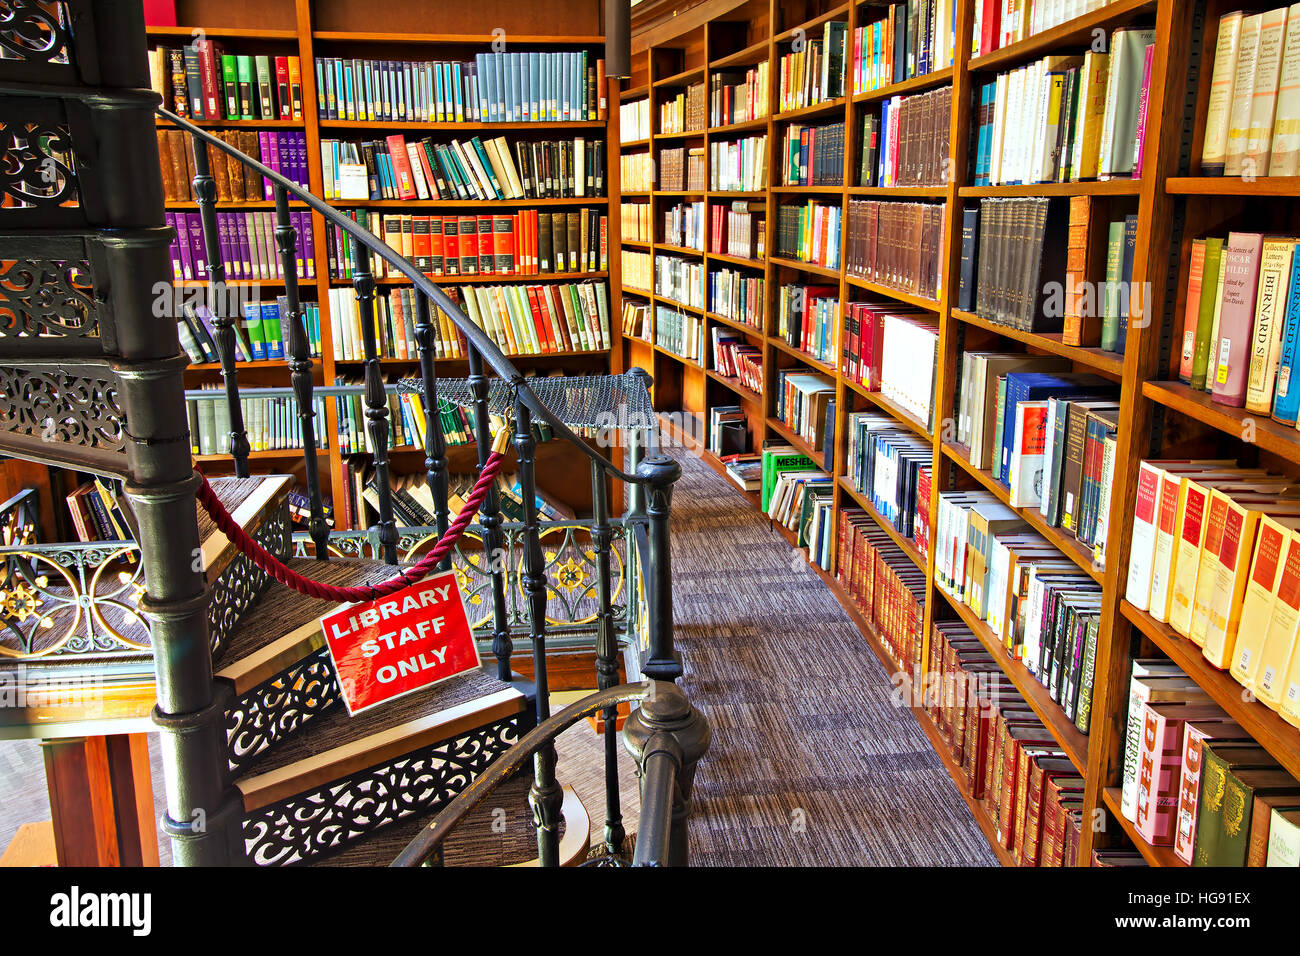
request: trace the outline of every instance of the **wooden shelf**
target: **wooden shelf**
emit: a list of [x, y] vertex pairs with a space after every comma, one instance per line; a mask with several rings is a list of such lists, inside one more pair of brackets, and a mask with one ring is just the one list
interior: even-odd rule
[[1068, 345], [1063, 343], [1061, 333], [1037, 333], [1024, 331], [994, 322], [970, 312], [952, 309], [950, 314], [959, 321], [994, 332], [1002, 336], [1066, 358], [1095, 370], [1117, 377], [1121, 375], [1123, 367], [1123, 355], [1096, 348]]
[[853, 95], [852, 100], [855, 104], [887, 99], [899, 95], [909, 95], [935, 87], [951, 83], [953, 79], [954, 71], [952, 67], [945, 68], [872, 90], [864, 91]]
[[710, 379], [723, 385], [745, 400], [763, 407], [763, 396], [746, 385], [737, 377], [727, 376], [713, 369], [706, 369], [706, 374]]
[[489, 131], [498, 130], [504, 132], [519, 131], [590, 129], [604, 129], [605, 121], [581, 120], [522, 122], [426, 121], [339, 120], [322, 120], [317, 121], [321, 130], [341, 129], [402, 130], [423, 131]]
[[1060, 25], [1041, 32], [1027, 39], [969, 60], [967, 69], [971, 71], [1002, 71], [1029, 59], [1035, 59], [1047, 53], [1064, 48], [1063, 52], [1080, 52], [1069, 48], [1082, 43], [1085, 47], [1093, 42], [1096, 30], [1101, 29], [1106, 32], [1115, 27], [1121, 26], [1140, 16], [1155, 11], [1156, 0], [1113, 0], [1105, 6]]
[[860, 383], [845, 377], [843, 380], [846, 387], [853, 392], [861, 396], [880, 409], [886, 412], [918, 435], [928, 440], [932, 440], [932, 434], [927, 424], [912, 415], [901, 406], [886, 397], [880, 391], [870, 391]]
[[965, 186], [958, 189], [959, 197], [1017, 197], [1094, 195], [1099, 196], [1139, 196], [1143, 182], [1135, 179], [1114, 179], [1103, 181], [1088, 181], [999, 186]]
[[766, 130], [770, 117], [765, 116], [756, 119], [718, 126], [710, 127], [706, 131], [709, 136], [724, 136], [733, 135], [744, 132]]
[[205, 35], [210, 37], [236, 39], [252, 39], [297, 40], [298, 34], [296, 30], [288, 29], [268, 29], [250, 28], [146, 25], [146, 34], [151, 37], [169, 38], [176, 37], [192, 40], [199, 35]]
[[945, 187], [918, 186], [904, 187], [852, 186], [845, 190], [850, 197], [873, 198], [904, 198], [921, 199], [928, 198], [941, 199], [946, 197], [947, 191]]
[[733, 53], [712, 60], [709, 65], [711, 70], [725, 70], [734, 66], [751, 66], [767, 59], [768, 51], [768, 40], [762, 40]]
[[710, 320], [736, 330], [753, 336], [761, 341], [763, 337], [763, 330], [735, 319], [712, 312], [706, 312], [706, 317]]
[[784, 268], [800, 271], [835, 279], [839, 280], [840, 274], [838, 270], [819, 265], [786, 258], [778, 256], [770, 256], [769, 261], [774, 265]]
[[[810, 34], [826, 22], [849, 18], [850, 3], [844, 3], [804, 22], [776, 34], [773, 38], [773, 42], [777, 44], [791, 41], [801, 34]], [[781, 56], [781, 51], [777, 50], [777, 56]]]
[[766, 261], [762, 259], [753, 259], [734, 256], [723, 253], [711, 253], [706, 254], [708, 259], [746, 268], [764, 269], [766, 266]]
[[772, 118], [774, 123], [779, 123], [818, 117], [844, 111], [846, 100], [845, 96], [811, 105], [775, 113]]
[[940, 303], [936, 300], [914, 294], [854, 276], [850, 275], [845, 278], [849, 285], [869, 291], [875, 294], [892, 298], [931, 311], [939, 311]]
[[656, 132], [653, 136], [654, 141], [700, 138], [706, 136], [706, 130], [702, 128], [699, 129], [674, 132]]
[[820, 451], [815, 449], [795, 431], [778, 418], [769, 416], [766, 420], [768, 426], [782, 438], [803, 454], [811, 458], [820, 469], [825, 470], [824, 454]]
[[[608, 278], [608, 273], [604, 271], [595, 272], [576, 272], [523, 275], [513, 274], [472, 274], [456, 276], [426, 276], [429, 281], [442, 285], [454, 285], [484, 283], [491, 284], [510, 282], [538, 283], [584, 281], [589, 279]], [[387, 276], [372, 279], [376, 285], [383, 286], [411, 285], [411, 280], [404, 276]], [[331, 286], [351, 286], [353, 280], [345, 278], [330, 278]]]
[[[312, 36], [314, 40], [356, 43], [435, 44], [490, 46], [500, 39], [500, 35], [488, 33], [480, 35], [460, 34], [386, 32], [313, 31]], [[507, 35], [510, 44], [525, 45], [592, 45], [605, 44], [604, 35], [516, 34], [512, 32]]]
[[1124, 600], [1121, 604], [1123, 616], [1194, 680], [1231, 717], [1235, 720], [1291, 774], [1300, 780], [1300, 730], [1287, 723], [1281, 716], [1253, 698], [1228, 672], [1218, 670], [1209, 664], [1199, 647], [1168, 626]]
[[788, 185], [777, 187], [771, 187], [769, 191], [776, 194], [812, 194], [817, 195], [826, 194], [840, 196], [844, 193], [844, 185]]
[[609, 200], [608, 196], [585, 197], [550, 197], [543, 199], [462, 200], [434, 199], [362, 200], [344, 200], [338, 199], [326, 200], [330, 205], [339, 209], [362, 208], [390, 208], [399, 209], [438, 208], [467, 208], [480, 209], [524, 206], [533, 207], [585, 205], [607, 205]]
[[768, 341], [779, 350], [834, 378], [837, 374], [837, 369], [833, 366], [790, 344], [778, 336], [767, 336]]
[[941, 446], [945, 455], [997, 497], [1000, 502], [1012, 508], [1035, 530], [1100, 585], [1104, 578], [1104, 571], [1094, 560], [1091, 551], [1071, 535], [1061, 529], [1048, 524], [1036, 507], [1018, 507], [1011, 505], [1008, 489], [995, 479], [989, 471], [977, 468], [970, 462], [967, 449], [950, 442], [943, 442]]
[[1202, 422], [1240, 440], [1247, 434], [1253, 432], [1252, 444], [1295, 463], [1300, 463], [1300, 430], [1273, 420], [1264, 413], [1256, 413], [1214, 402], [1209, 393], [1196, 390], [1181, 382], [1143, 382], [1142, 393], [1152, 401]]
[[1171, 195], [1194, 196], [1235, 196], [1269, 198], [1291, 198], [1300, 197], [1300, 177], [1261, 177], [1249, 182], [1238, 177], [1171, 177], [1165, 180], [1165, 191]]
[[863, 493], [856, 489], [846, 476], [840, 476], [838, 482], [843, 491], [887, 533], [915, 566], [925, 572], [927, 564], [925, 556], [921, 553], [914, 542], [900, 534], [886, 518], [878, 512]]
[[654, 245], [655, 250], [665, 252], [703, 258], [705, 254], [703, 250], [673, 244], [656, 242]]
[[1103, 791], [1103, 801], [1112, 816], [1120, 825], [1137, 849], [1151, 866], [1178, 867], [1186, 867], [1185, 863], [1178, 857], [1171, 846], [1156, 846], [1148, 843], [1137, 830], [1135, 825], [1124, 816], [1121, 810], [1121, 787], [1105, 787]]
[[678, 85], [687, 86], [696, 81], [703, 81], [705, 70], [705, 66], [698, 66], [654, 81], [652, 85], [656, 88], [669, 87]]
[[934, 590], [939, 592], [956, 612], [963, 622], [978, 638], [1011, 681], [1034, 712], [1048, 729], [1081, 775], [1086, 775], [1088, 747], [1088, 736], [1081, 733], [1056, 702], [1052, 700], [1048, 690], [1032, 675], [1022, 663], [1009, 656], [998, 637], [986, 623], [978, 618], [972, 610], [946, 590], [936, 584]]
[[[301, 119], [256, 119], [252, 120], [236, 119], [196, 119], [192, 117], [182, 117], [195, 125], [205, 129], [243, 128], [254, 129], [305, 129], [305, 122]], [[172, 128], [175, 124], [163, 117], [156, 117], [156, 124], [163, 127]]]

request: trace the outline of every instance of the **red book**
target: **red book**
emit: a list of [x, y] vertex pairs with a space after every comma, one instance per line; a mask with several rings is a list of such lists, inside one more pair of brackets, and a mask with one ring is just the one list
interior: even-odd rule
[[543, 315], [541, 306], [538, 298], [536, 286], [527, 286], [526, 291], [529, 304], [537, 334], [538, 342], [542, 352], [547, 353], [556, 351], [555, 344], [549, 328], [549, 317]]
[[516, 249], [515, 218], [510, 215], [491, 216], [492, 228], [491, 234], [492, 252], [494, 258], [495, 272], [500, 275], [513, 275], [520, 271], [516, 269]]
[[444, 276], [444, 257], [443, 216], [430, 216], [429, 221], [429, 252], [430, 272], [432, 276]]
[[456, 276], [461, 275], [459, 253], [459, 219], [454, 216], [442, 216], [443, 276]]
[[290, 91], [289, 60], [288, 56], [276, 56], [274, 60], [278, 110], [280, 119], [293, 119], [292, 95]]
[[222, 90], [217, 64], [219, 60], [219, 51], [210, 39], [195, 43], [200, 63], [200, 74], [205, 119], [219, 119], [223, 117]]
[[178, 25], [175, 0], [144, 0], [143, 6], [144, 14], [144, 21], [146, 25], [155, 27], [166, 26], [174, 27]]
[[479, 272], [485, 275], [496, 274], [500, 271], [496, 266], [494, 255], [494, 236], [493, 215], [481, 215], [476, 217], [476, 227], [478, 238]]
[[427, 151], [421, 146], [415, 150], [419, 162], [421, 166], [423, 175], [433, 198], [442, 198], [437, 185], [437, 181], [428, 159]]
[[570, 352], [578, 350], [576, 345], [570, 337], [564, 310], [560, 298], [559, 286], [553, 284], [539, 287], [540, 291], [550, 297], [563, 342], [563, 351]]
[[458, 216], [458, 233], [459, 239], [458, 250], [460, 275], [474, 275], [479, 273], [478, 234], [477, 216]]
[[981, 16], [981, 34], [979, 48], [979, 55], [985, 55], [997, 49], [1000, 29], [1001, 0], [983, 0], [983, 10]]
[[386, 143], [392, 165], [399, 197], [403, 199], [417, 199], [417, 192], [414, 183], [413, 175], [403, 135], [394, 134], [386, 137]]
[[412, 231], [413, 259], [418, 269], [426, 275], [430, 275], [432, 270], [431, 253], [430, 216], [414, 216], [412, 220]]

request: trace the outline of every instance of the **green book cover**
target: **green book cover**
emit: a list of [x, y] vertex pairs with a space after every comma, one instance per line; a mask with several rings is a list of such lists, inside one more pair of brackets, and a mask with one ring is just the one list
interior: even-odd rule
[[1223, 814], [1229, 774], [1236, 768], [1270, 766], [1274, 761], [1262, 747], [1237, 744], [1229, 741], [1213, 742], [1206, 740], [1203, 745], [1201, 768], [1201, 780], [1197, 808], [1196, 835], [1193, 848], [1193, 866], [1204, 867], [1217, 865], [1223, 833]]
[[1221, 269], [1224, 240], [1220, 238], [1205, 239], [1205, 253], [1199, 310], [1194, 343], [1192, 376], [1190, 384], [1193, 389], [1204, 390], [1209, 360], [1214, 312], [1220, 288], [1219, 280]]
[[269, 55], [257, 55], [254, 60], [256, 69], [257, 97], [260, 108], [259, 118], [265, 120], [277, 118], [274, 107], [273, 84], [273, 76]]
[[799, 522], [798, 547], [808, 547], [810, 543], [810, 533], [816, 505], [831, 498], [833, 493], [828, 484], [822, 483], [809, 483], [803, 497]]
[[253, 360], [264, 360], [267, 356], [265, 331], [260, 306], [255, 303], [244, 306], [244, 313], [245, 325], [251, 345], [251, 356]]
[[1089, 725], [1092, 695], [1095, 677], [1095, 668], [1096, 646], [1099, 627], [1099, 617], [1093, 615], [1088, 621], [1083, 655], [1077, 706], [1074, 719], [1076, 728], [1085, 734], [1089, 733]]
[[1125, 222], [1122, 220], [1110, 223], [1109, 228], [1106, 263], [1106, 282], [1104, 298], [1103, 326], [1100, 346], [1103, 350], [1115, 351], [1118, 346], [1120, 304]]
[[777, 476], [783, 472], [793, 470], [810, 470], [817, 467], [814, 461], [804, 454], [786, 446], [779, 446], [779, 449], [764, 449], [762, 455], [762, 469], [761, 502], [763, 512], [766, 513]]
[[238, 89], [238, 119], [250, 120], [255, 118], [253, 111], [253, 90], [254, 74], [252, 57], [247, 55], [237, 55], [236, 60], [236, 70]]
[[[995, 424], [994, 435], [1003, 435], [1005, 431], [1006, 399], [1006, 375], [999, 375], [997, 381], [997, 388]], [[991, 469], [994, 479], [1000, 479], [1002, 458], [1000, 450], [995, 443]]]
[[241, 115], [239, 99], [238, 76], [238, 58], [231, 54], [223, 54], [221, 58], [222, 76], [226, 119], [238, 119]]
[[1226, 778], [1221, 812], [1218, 816], [1222, 829], [1219, 835], [1215, 854], [1211, 856], [1209, 866], [1245, 867], [1249, 847], [1255, 796], [1270, 794], [1288, 794], [1300, 790], [1300, 785], [1287, 771], [1280, 769], [1245, 769], [1228, 771]]

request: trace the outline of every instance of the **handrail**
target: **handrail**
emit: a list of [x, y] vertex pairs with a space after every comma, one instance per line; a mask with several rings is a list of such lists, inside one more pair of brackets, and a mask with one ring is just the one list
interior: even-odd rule
[[494, 762], [465, 789], [455, 796], [427, 827], [420, 831], [402, 851], [390, 866], [397, 867], [419, 866], [436, 853], [454, 828], [462, 821], [541, 748], [555, 739], [562, 732], [586, 717], [623, 703], [642, 700], [655, 694], [655, 683], [650, 680], [636, 684], [624, 684], [588, 695], [540, 723]]
[[496, 373], [509, 382], [515, 394], [531, 412], [546, 421], [555, 433], [579, 449], [601, 469], [623, 481], [634, 484], [651, 484], [647, 477], [626, 473], [592, 449], [537, 397], [522, 374], [477, 325], [467, 318], [458, 305], [439, 287], [390, 246], [358, 222], [341, 214], [328, 203], [245, 153], [158, 105], [156, 112], [170, 122], [256, 171], [325, 217], [327, 222], [348, 232], [372, 253], [378, 255], [407, 279], [422, 293], [435, 301], [492, 367]]

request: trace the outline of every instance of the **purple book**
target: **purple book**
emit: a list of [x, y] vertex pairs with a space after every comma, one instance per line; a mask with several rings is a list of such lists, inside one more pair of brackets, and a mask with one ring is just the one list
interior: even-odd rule
[[309, 176], [307, 164], [307, 145], [305, 131], [294, 132], [298, 168], [299, 184], [305, 189], [309, 189]]
[[314, 258], [315, 252], [314, 245], [313, 218], [310, 211], [302, 212], [303, 220], [303, 237], [305, 254], [304, 258], [307, 278], [312, 279], [316, 278]]
[[[285, 171], [282, 164], [280, 149], [280, 135], [276, 132], [269, 132], [267, 136], [270, 158], [267, 164], [274, 170], [283, 176]], [[268, 182], [268, 199], [274, 199], [274, 186]]]
[[196, 277], [191, 254], [189, 213], [178, 212], [174, 214], [177, 231], [177, 245], [180, 257], [182, 280], [192, 280]]
[[251, 263], [250, 246], [247, 225], [247, 213], [237, 214], [234, 221], [238, 251], [244, 274], [252, 279], [254, 275], [251, 269]]
[[230, 242], [230, 213], [217, 213], [218, 235], [222, 261], [225, 267], [225, 274], [227, 281], [241, 278], [236, 258], [232, 254]]
[[[271, 160], [270, 138], [272, 134], [264, 129], [257, 132], [260, 160], [265, 165], [275, 168]], [[272, 185], [270, 181], [263, 178], [264, 201], [273, 199]]]
[[195, 280], [204, 280], [208, 279], [207, 263], [210, 257], [210, 251], [206, 249], [203, 236], [201, 216], [197, 213], [187, 214], [190, 251]]
[[305, 215], [309, 220], [310, 214], [295, 210], [291, 212], [291, 221], [295, 231], [295, 248], [297, 259], [297, 273], [299, 278], [305, 278], [307, 274], [306, 246], [304, 225], [303, 220]]
[[177, 232], [176, 213], [168, 212], [164, 214], [166, 225], [173, 230], [173, 235], [169, 250], [174, 280], [181, 280], [185, 277], [182, 268], [181, 252]]
[[1229, 406], [1244, 407], [1251, 356], [1250, 342], [1252, 337], [1262, 242], [1262, 234], [1231, 232], [1224, 248], [1222, 269], [1224, 274], [1219, 339], [1210, 357], [1212, 365], [1207, 375], [1212, 383], [1212, 396], [1215, 401]]

